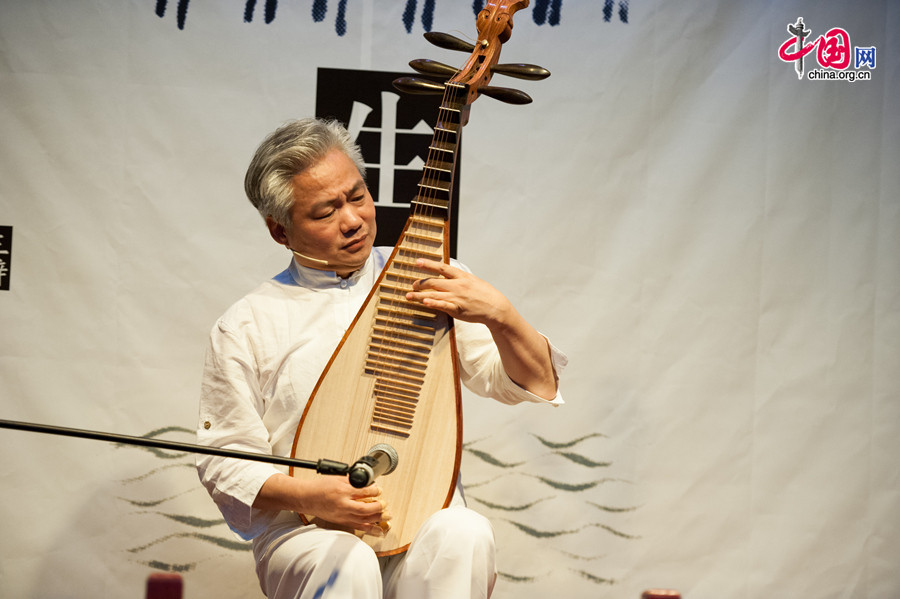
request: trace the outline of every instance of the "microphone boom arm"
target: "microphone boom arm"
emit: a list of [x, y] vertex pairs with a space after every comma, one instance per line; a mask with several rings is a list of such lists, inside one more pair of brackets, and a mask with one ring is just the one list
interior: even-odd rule
[[346, 463], [325, 459], [314, 461], [211, 447], [179, 442], [166, 441], [81, 429], [68, 428], [25, 422], [0, 419], [0, 428], [82, 438], [183, 452], [249, 460], [316, 470], [318, 474], [339, 475], [349, 474], [350, 468]]

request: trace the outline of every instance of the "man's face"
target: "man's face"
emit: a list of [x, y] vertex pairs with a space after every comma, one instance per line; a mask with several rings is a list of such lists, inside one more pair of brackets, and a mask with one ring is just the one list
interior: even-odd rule
[[277, 224], [270, 218], [266, 219], [272, 238], [304, 256], [296, 259], [305, 266], [335, 272], [344, 278], [363, 266], [373, 247], [376, 231], [374, 202], [363, 179], [352, 160], [339, 150], [333, 149], [317, 162], [293, 178], [294, 202], [290, 214], [292, 225], [289, 230]]

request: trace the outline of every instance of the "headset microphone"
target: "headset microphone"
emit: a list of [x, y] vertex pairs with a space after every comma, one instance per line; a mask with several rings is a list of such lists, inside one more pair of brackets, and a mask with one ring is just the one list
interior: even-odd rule
[[300, 258], [326, 266], [330, 263], [326, 260], [319, 259], [304, 255], [290, 248], [291, 252]]

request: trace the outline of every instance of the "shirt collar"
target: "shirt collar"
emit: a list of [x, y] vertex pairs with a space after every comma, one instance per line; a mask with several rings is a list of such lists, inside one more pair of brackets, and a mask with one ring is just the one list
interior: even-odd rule
[[303, 287], [315, 289], [326, 289], [340, 286], [341, 281], [347, 281], [350, 285], [354, 285], [371, 272], [373, 267], [373, 256], [370, 254], [363, 266], [358, 270], [353, 272], [347, 279], [343, 279], [333, 271], [323, 270], [307, 267], [298, 263], [296, 259], [292, 259], [291, 263], [288, 269], [289, 273], [296, 284]]

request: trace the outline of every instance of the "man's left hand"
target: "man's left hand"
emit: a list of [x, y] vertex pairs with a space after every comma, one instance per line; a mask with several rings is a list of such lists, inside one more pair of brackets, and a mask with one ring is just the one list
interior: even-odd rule
[[505, 296], [488, 283], [469, 273], [445, 263], [420, 258], [416, 266], [436, 275], [414, 281], [413, 290], [406, 295], [406, 300], [419, 302], [428, 307], [442, 311], [454, 318], [465, 321], [483, 323], [492, 328], [504, 325], [512, 310], [512, 306]]

